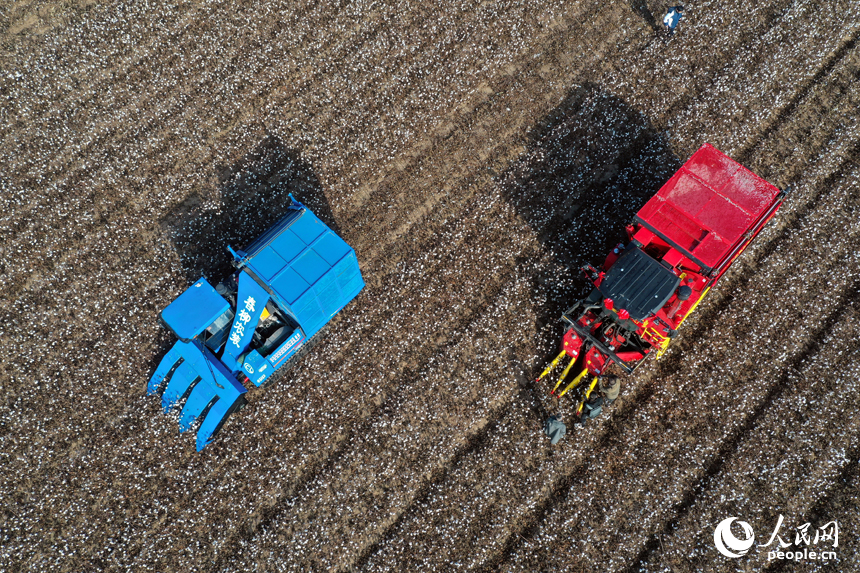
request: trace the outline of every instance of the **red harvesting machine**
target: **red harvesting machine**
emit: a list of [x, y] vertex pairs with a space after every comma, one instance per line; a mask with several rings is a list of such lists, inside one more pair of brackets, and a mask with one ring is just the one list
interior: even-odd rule
[[[538, 382], [558, 366], [566, 356], [571, 358], [550, 394], [559, 397], [576, 387], [590, 373], [594, 378], [584, 395], [583, 402], [588, 400], [601, 374], [613, 363], [629, 374], [650, 354], [661, 356], [681, 325], [735, 260], [776, 213], [786, 194], [711, 146], [705, 143], [641, 209], [627, 228], [628, 242], [617, 246], [607, 257], [600, 270], [588, 264], [582, 269], [595, 287], [589, 295], [566, 311], [561, 318], [568, 328], [563, 337], [562, 351], [538, 378]], [[558, 391], [569, 372], [574, 369], [580, 372], [569, 385]]]

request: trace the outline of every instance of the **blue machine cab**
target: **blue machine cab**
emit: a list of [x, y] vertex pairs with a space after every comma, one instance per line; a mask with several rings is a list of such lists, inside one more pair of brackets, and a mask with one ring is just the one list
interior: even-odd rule
[[227, 249], [232, 253], [235, 272], [213, 287], [204, 277], [198, 280], [160, 313], [161, 322], [180, 339], [162, 360], [148, 384], [148, 395], [162, 393], [162, 405], [166, 412], [185, 398], [180, 421], [180, 431], [187, 431], [195, 420], [201, 420], [197, 433], [197, 451], [209, 444], [230, 414], [244, 406], [246, 389], [239, 381], [261, 386], [365, 287], [354, 250], [308, 209], [290, 195], [292, 202], [285, 217], [243, 250]]

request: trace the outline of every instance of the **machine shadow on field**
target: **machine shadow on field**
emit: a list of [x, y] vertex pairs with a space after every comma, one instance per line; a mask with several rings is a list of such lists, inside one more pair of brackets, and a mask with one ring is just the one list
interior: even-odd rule
[[227, 244], [238, 249], [252, 241], [287, 213], [290, 192], [300, 202], [306, 205], [323, 221], [338, 233], [331, 209], [312, 167], [296, 150], [286, 147], [280, 138], [271, 134], [232, 166], [220, 168], [218, 172], [218, 184], [211, 198], [197, 194], [190, 196], [169, 215], [160, 221], [161, 228], [170, 238], [179, 256], [189, 284], [203, 276], [216, 281], [229, 274], [231, 257], [226, 249]]
[[[573, 89], [562, 102], [531, 130], [526, 153], [500, 178], [502, 195], [536, 234], [545, 256], [549, 256], [550, 263], [534, 276], [532, 300], [547, 301], [536, 306], [538, 331], [546, 324], [557, 324], [563, 312], [592, 288], [578, 268], [587, 263], [599, 266], [613, 247], [627, 239], [625, 227], [639, 210], [681, 165], [663, 133], [656, 131], [647, 117], [624, 101], [594, 84], [584, 84]], [[536, 341], [538, 354], [545, 357], [544, 365], [555, 356], [563, 333], [560, 323], [546, 339]], [[528, 378], [533, 381], [538, 371]]]

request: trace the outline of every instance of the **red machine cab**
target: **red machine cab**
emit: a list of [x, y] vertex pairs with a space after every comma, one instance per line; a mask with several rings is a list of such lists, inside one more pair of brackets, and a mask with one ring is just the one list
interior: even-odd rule
[[612, 250], [600, 270], [588, 265], [582, 268], [595, 287], [589, 296], [573, 305], [561, 318], [568, 326], [562, 342], [562, 351], [538, 379], [545, 377], [566, 355], [570, 359], [552, 393], [556, 392], [570, 370], [582, 371], [558, 396], [576, 386], [588, 374], [601, 375], [612, 362], [629, 374], [651, 353], [662, 354], [680, 326], [706, 295], [709, 290], [777, 212], [785, 193], [711, 146], [705, 143], [645, 205], [627, 228], [628, 241]]

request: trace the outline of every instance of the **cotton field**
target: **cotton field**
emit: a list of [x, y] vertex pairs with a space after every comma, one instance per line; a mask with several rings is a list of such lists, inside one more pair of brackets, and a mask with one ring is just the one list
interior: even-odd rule
[[[164, 2], [24, 0], [0, 8], [0, 315], [0, 571], [76, 572], [89, 571], [610, 571], [614, 572], [858, 571], [860, 297], [860, 1], [704, 1], [688, 5], [675, 35], [665, 39], [660, 24], [666, 5], [649, 0], [617, 2], [494, 0], [438, 3], [359, 0], [344, 2]], [[573, 424], [574, 400], [553, 404], [536, 376], [558, 350], [561, 314], [588, 290], [578, 266], [601, 263], [635, 213], [703, 142], [709, 142], [789, 193], [780, 211], [685, 324], [666, 356], [624, 378], [621, 398], [592, 424]], [[230, 270], [225, 245], [242, 246], [283, 216], [291, 192], [355, 248], [367, 288], [335, 318], [314, 348], [268, 386], [248, 392], [249, 403], [200, 454], [145, 384], [174, 340], [158, 323], [158, 312], [202, 275], [217, 281]], [[714, 545], [717, 525], [734, 516], [754, 530], [757, 547], [740, 558], [723, 557]], [[781, 542], [810, 550], [823, 545], [831, 521], [840, 527], [833, 560], [776, 558]], [[541, 424], [558, 407], [569, 427], [566, 438], [552, 447]]]

